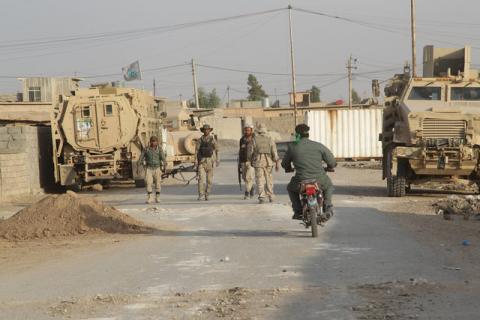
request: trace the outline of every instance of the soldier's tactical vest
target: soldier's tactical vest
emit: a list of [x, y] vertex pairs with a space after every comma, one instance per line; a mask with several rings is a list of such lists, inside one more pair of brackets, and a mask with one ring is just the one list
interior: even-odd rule
[[206, 138], [202, 137], [200, 139], [200, 144], [198, 156], [201, 159], [206, 158], [210, 158], [212, 157], [214, 152], [214, 148], [213, 137], [209, 137], [205, 139]]
[[256, 149], [258, 154], [269, 154], [271, 153], [270, 142], [270, 138], [266, 136], [260, 135], [256, 135], [258, 136], [255, 136]]

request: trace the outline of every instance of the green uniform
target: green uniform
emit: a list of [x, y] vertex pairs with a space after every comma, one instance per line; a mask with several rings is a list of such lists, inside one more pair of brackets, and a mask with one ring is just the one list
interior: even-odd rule
[[292, 162], [295, 169], [295, 173], [287, 187], [294, 212], [299, 215], [302, 211], [301, 204], [299, 197], [299, 185], [301, 181], [309, 179], [315, 179], [319, 182], [324, 193], [326, 207], [332, 205], [333, 185], [330, 179], [327, 175], [324, 168], [324, 161], [328, 167], [334, 168], [336, 165], [336, 161], [331, 151], [322, 144], [312, 141], [307, 138], [303, 138], [297, 143], [291, 143], [282, 161], [282, 167], [287, 168], [291, 167]]
[[147, 191], [149, 194], [153, 192], [153, 186], [155, 183], [155, 190], [158, 195], [161, 190], [161, 177], [162, 173], [160, 168], [165, 165], [165, 156], [161, 148], [158, 145], [155, 149], [150, 147], [144, 149], [139, 159], [140, 163], [146, 167], [145, 174], [145, 182]]

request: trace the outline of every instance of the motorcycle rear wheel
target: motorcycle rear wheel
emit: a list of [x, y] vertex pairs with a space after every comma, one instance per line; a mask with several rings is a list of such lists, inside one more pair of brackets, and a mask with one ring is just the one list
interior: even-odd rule
[[310, 219], [311, 225], [312, 236], [313, 238], [317, 238], [318, 236], [318, 212], [319, 208], [317, 207], [313, 208], [309, 208]]

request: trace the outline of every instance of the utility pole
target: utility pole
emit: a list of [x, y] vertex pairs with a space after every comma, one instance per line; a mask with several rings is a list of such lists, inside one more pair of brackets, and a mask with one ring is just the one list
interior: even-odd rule
[[154, 77], [153, 82], [153, 94], [155, 98], [156, 96], [156, 81]]
[[230, 106], [230, 87], [231, 86], [227, 85], [227, 108], [231, 107]]
[[357, 61], [357, 59], [353, 59], [352, 56], [351, 54], [347, 62], [348, 78], [349, 101], [348, 103], [349, 109], [352, 109], [352, 104], [353, 106], [352, 100], [352, 96], [353, 88], [352, 84], [353, 78], [353, 71], [351, 70], [357, 69], [357, 66], [355, 65]]
[[196, 71], [194, 59], [191, 60], [192, 72], [193, 80], [194, 92], [195, 104], [195, 108], [198, 109], [200, 108], [199, 103], [198, 90], [196, 74]]
[[294, 52], [293, 39], [292, 18], [292, 6], [290, 5], [288, 6], [289, 16], [289, 21], [290, 43], [290, 48], [291, 64], [292, 86], [293, 105], [294, 109], [294, 122], [295, 128], [297, 125], [297, 113], [296, 92], [296, 82], [295, 65]]
[[412, 77], [416, 77], [416, 0], [411, 0], [411, 26], [412, 56]]

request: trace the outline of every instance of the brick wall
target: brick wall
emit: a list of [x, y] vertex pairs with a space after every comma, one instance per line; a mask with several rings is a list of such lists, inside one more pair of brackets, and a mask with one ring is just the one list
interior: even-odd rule
[[46, 127], [20, 126], [6, 126], [0, 128], [0, 201], [7, 201], [19, 196], [37, 194], [42, 192], [53, 185], [53, 167], [51, 155], [51, 147], [50, 128]]

